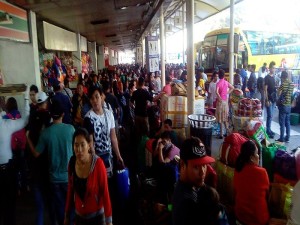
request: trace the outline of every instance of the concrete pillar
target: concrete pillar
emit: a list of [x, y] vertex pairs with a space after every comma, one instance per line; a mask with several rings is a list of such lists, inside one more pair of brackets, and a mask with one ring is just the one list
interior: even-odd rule
[[101, 70], [105, 67], [104, 58], [104, 47], [105, 46], [101, 45], [97, 47], [99, 47], [99, 53], [97, 59], [97, 65], [98, 69], [102, 69]]
[[31, 83], [35, 83], [38, 87], [40, 91], [41, 89], [41, 80], [39, 63], [39, 56], [38, 43], [37, 30], [36, 17], [36, 13], [32, 11], [31, 10], [29, 14], [30, 18], [30, 22], [31, 34], [33, 50], [33, 61], [35, 62], [34, 65], [34, 82]]
[[161, 75], [162, 87], [165, 86], [165, 35], [164, 22], [163, 5], [162, 5], [160, 9], [160, 41], [161, 59]]
[[192, 114], [194, 113], [195, 91], [195, 85], [194, 78], [195, 76], [194, 47], [194, 0], [188, 0], [190, 1], [186, 1], [186, 17], [187, 25], [186, 23], [187, 29], [187, 34], [189, 34], [189, 36], [187, 39], [187, 65], [188, 81], [187, 96], [188, 110], [188, 114]]
[[96, 42], [89, 42], [89, 46], [88, 44], [89, 50], [88, 49], [90, 56], [92, 60], [93, 72], [94, 70], [97, 74], [98, 70], [97, 59]]
[[73, 57], [74, 59], [73, 66], [77, 68], [77, 72], [78, 74], [82, 72], [82, 68], [81, 55], [81, 37], [80, 33], [78, 33], [76, 34], [77, 38], [77, 51], [75, 52], [73, 52], [74, 57]]
[[234, 68], [234, 0], [230, 0], [230, 34], [229, 41], [230, 39], [229, 48], [229, 81], [232, 85], [233, 84]]
[[184, 0], [183, 0], [182, 11], [182, 33], [183, 37], [182, 40], [183, 40], [182, 44], [183, 50], [182, 48], [183, 66], [185, 62], [184, 57], [185, 59], [185, 41], [184, 43], [185, 37], [185, 13], [184, 15], [185, 11], [185, 5]]

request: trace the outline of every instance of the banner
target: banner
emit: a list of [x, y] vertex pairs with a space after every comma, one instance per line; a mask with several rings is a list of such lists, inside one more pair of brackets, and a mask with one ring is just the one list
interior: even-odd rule
[[159, 56], [158, 41], [158, 37], [156, 36], [149, 36], [145, 38], [146, 42], [146, 62], [149, 72], [152, 72], [159, 71]]
[[30, 42], [29, 34], [28, 21], [27, 11], [4, 1], [0, 0], [0, 38], [3, 38], [17, 41], [26, 42]]

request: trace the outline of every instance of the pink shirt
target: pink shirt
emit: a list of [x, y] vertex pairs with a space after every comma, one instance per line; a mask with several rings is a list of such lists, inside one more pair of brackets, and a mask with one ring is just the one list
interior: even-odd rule
[[178, 147], [177, 147], [173, 144], [172, 143], [172, 147], [171, 149], [168, 153], [166, 157], [163, 158], [168, 158], [172, 161], [174, 159], [175, 155], [179, 156], [180, 155], [180, 151]]
[[222, 99], [223, 100], [227, 100], [228, 89], [229, 83], [224, 79], [220, 79], [219, 82], [218, 81], [216, 88], [217, 86], [217, 90], [219, 87], [219, 91], [218, 91], [220, 96]]
[[171, 85], [169, 84], [167, 84], [163, 87], [162, 92], [165, 92], [166, 95], [171, 95]]

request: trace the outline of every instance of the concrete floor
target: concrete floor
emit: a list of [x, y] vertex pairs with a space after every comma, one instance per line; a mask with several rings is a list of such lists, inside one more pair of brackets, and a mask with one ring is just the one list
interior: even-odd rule
[[[290, 151], [300, 146], [300, 124], [293, 126], [292, 124], [291, 127], [291, 131], [290, 142], [288, 143], [281, 143], [285, 145], [287, 150]], [[272, 143], [276, 141], [275, 140], [279, 138], [280, 131], [280, 127], [278, 121], [278, 110], [276, 107], [274, 111], [274, 116], [272, 121], [271, 128], [276, 134], [274, 138], [275, 139], [270, 139], [271, 144]], [[212, 139], [212, 156], [214, 156], [217, 160], [219, 156], [219, 148], [223, 141], [222, 139], [218, 139], [215, 135]], [[265, 121], [266, 115], [264, 115], [264, 126], [266, 122]], [[267, 113], [265, 112], [264, 112], [265, 114]]]
[[[17, 221], [17, 225], [25, 225], [34, 224], [35, 218], [34, 196], [32, 192], [20, 194], [22, 195], [17, 197], [17, 215], [16, 213]], [[295, 126], [291, 126], [291, 134], [290, 143], [286, 144], [287, 150], [291, 150], [296, 148], [296, 147], [300, 146], [300, 125]], [[217, 159], [219, 156], [219, 147], [223, 141], [222, 139], [218, 139], [214, 136], [212, 139], [212, 156]], [[274, 113], [274, 119], [272, 122], [272, 129], [276, 134], [274, 139], [271, 139], [271, 142], [275, 142], [275, 139], [279, 138], [278, 112], [277, 108]], [[49, 225], [49, 219], [47, 213], [45, 213], [45, 225]], [[128, 211], [135, 211], [138, 213], [137, 207], [130, 206]], [[137, 217], [137, 215], [130, 214], [131, 218]], [[144, 224], [140, 220], [137, 224]]]

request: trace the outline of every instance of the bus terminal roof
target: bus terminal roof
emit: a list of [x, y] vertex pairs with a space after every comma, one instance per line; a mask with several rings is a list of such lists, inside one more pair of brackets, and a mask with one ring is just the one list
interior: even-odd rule
[[[160, 7], [163, 7], [166, 24], [174, 24], [175, 16], [182, 16], [182, 4], [186, 2], [182, 0], [32, 0], [28, 1], [20, 0], [6, 0], [25, 9], [31, 10], [37, 14], [37, 19], [46, 21], [63, 28], [80, 34], [86, 37], [88, 41], [94, 41], [99, 45], [104, 45], [117, 50], [124, 50], [134, 48], [141, 38], [155, 31], [159, 26]], [[224, 10], [230, 6], [230, 0], [195, 0], [195, 23], [199, 22], [215, 14]], [[172, 32], [176, 32], [183, 28], [177, 25], [172, 27]], [[243, 0], [235, 0], [236, 4]]]

